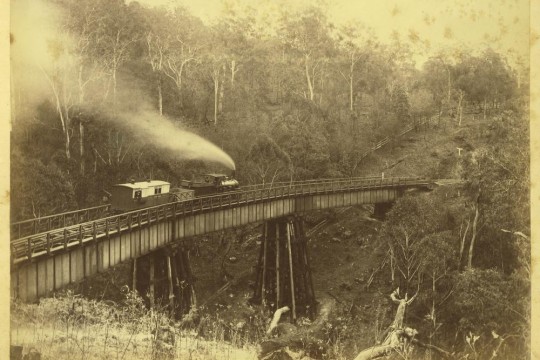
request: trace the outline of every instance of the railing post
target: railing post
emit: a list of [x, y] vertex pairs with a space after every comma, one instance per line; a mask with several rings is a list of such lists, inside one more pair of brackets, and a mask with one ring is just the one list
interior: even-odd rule
[[94, 220], [92, 227], [93, 225], [93, 241], [95, 242], [97, 239], [97, 234], [96, 223]]
[[82, 246], [83, 242], [83, 230], [82, 225], [79, 225], [79, 242]]
[[51, 253], [51, 244], [50, 233], [47, 233], [46, 236], [47, 252], [47, 253], [50, 257]]
[[64, 228], [63, 233], [63, 239], [64, 245], [64, 249], [67, 250], [67, 230], [68, 229]]
[[106, 237], [109, 238], [108, 220], [108, 218], [106, 218], [105, 221], [105, 229]]
[[31, 238], [28, 238], [27, 243], [27, 254], [28, 260], [31, 260], [32, 256], [33, 249], [32, 248], [32, 242]]

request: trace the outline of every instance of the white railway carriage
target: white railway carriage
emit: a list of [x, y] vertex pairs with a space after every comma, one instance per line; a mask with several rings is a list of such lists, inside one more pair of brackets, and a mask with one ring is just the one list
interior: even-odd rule
[[114, 185], [110, 191], [111, 197], [111, 210], [116, 213], [130, 211], [163, 204], [167, 203], [192, 199], [196, 196], [203, 196], [218, 193], [237, 190], [240, 187], [238, 181], [224, 174], [205, 174], [194, 180], [182, 180], [179, 188], [171, 188], [170, 183], [159, 180], [151, 180], [140, 182], [133, 181], [129, 183]]
[[128, 211], [167, 203], [174, 200], [170, 193], [170, 183], [158, 180], [150, 180], [152, 181], [136, 182], [133, 181], [129, 183], [114, 185], [111, 190], [111, 205], [112, 210], [117, 212], [122, 211]]

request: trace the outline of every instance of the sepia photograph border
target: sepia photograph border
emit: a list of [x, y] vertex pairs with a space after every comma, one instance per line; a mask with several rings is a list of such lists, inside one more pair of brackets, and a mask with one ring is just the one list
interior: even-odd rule
[[[10, 0], [0, 0], [0, 121], [0, 238], [4, 240], [0, 242], [0, 335], [0, 359], [9, 359], [10, 332], [9, 328], [10, 324], [10, 278], [9, 274], [10, 268], [9, 228], [10, 180], [10, 134], [11, 130], [10, 109], [10, 35]], [[531, 212], [531, 237], [532, 299], [531, 324], [532, 330], [531, 359], [540, 359], [540, 293], [540, 248], [539, 244], [540, 222], [540, 168], [540, 81], [540, 0], [530, 0], [530, 74], [531, 78], [530, 87], [530, 120], [531, 182], [530, 186]], [[496, 6], [497, 0], [490, 3]], [[362, 11], [367, 12], [364, 7]]]

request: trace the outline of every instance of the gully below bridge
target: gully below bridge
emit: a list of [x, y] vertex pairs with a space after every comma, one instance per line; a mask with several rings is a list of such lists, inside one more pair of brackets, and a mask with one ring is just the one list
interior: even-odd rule
[[[107, 217], [99, 217], [107, 207], [100, 207], [49, 217], [46, 231], [39, 232], [42, 227], [37, 219], [25, 223], [26, 228], [21, 233], [21, 224], [12, 224], [11, 255], [11, 296], [25, 302], [32, 302], [67, 285], [81, 280], [125, 261], [139, 258], [173, 245], [180, 246], [184, 243], [196, 241], [196, 236], [258, 222], [265, 222], [265, 229], [272, 227], [277, 233], [273, 235], [274, 244], [280, 236], [280, 232], [289, 239], [297, 227], [275, 224], [280, 219], [310, 211], [364, 204], [375, 204], [375, 213], [382, 213], [399, 197], [406, 191], [412, 189], [429, 190], [436, 182], [428, 179], [407, 177], [382, 179], [371, 177], [304, 181], [266, 185], [247, 186], [238, 191], [181, 201]], [[264, 289], [265, 275], [259, 275]], [[66, 225], [66, 216], [72, 225]], [[292, 248], [290, 244], [282, 249]]]

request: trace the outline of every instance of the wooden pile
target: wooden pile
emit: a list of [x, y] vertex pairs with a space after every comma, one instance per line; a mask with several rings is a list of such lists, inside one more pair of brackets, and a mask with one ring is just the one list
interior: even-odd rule
[[294, 323], [298, 317], [303, 316], [313, 318], [316, 313], [316, 304], [307, 249], [307, 240], [305, 235], [303, 222], [300, 217], [291, 217], [293, 216], [266, 222], [263, 227], [263, 233], [259, 257], [253, 302], [269, 306], [273, 311], [286, 306], [290, 309], [291, 321]]
[[173, 317], [180, 318], [185, 314], [189, 312], [191, 308], [196, 306], [196, 298], [194, 288], [194, 277], [191, 271], [189, 260], [189, 250], [178, 247], [169, 247], [138, 258], [133, 261], [132, 270], [132, 288], [138, 291], [138, 293], [147, 298], [150, 307], [153, 308], [158, 305], [167, 307]]

